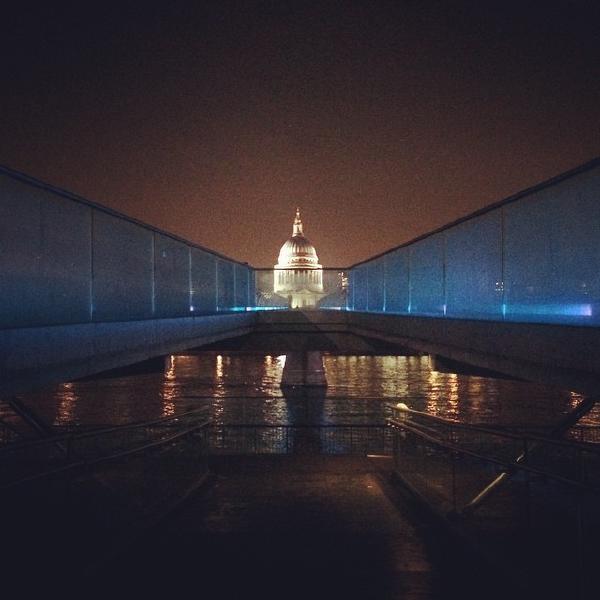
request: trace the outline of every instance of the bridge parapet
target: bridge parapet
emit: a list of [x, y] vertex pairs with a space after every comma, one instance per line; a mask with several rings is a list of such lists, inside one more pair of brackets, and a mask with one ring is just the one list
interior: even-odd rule
[[349, 310], [442, 318], [600, 326], [600, 164], [600, 158], [578, 168], [517, 194], [424, 236], [350, 267], [348, 306]]
[[0, 298], [0, 329], [56, 325], [130, 321], [135, 320], [177, 318], [226, 312], [244, 311], [254, 304], [254, 280], [251, 267], [147, 225], [77, 196], [0, 166], [0, 279], [3, 283]]
[[320, 307], [339, 309], [324, 311], [282, 311], [254, 312], [254, 308], [284, 308], [273, 294], [273, 271], [256, 269], [21, 174], [0, 166], [0, 368], [4, 380], [39, 381], [40, 369], [59, 369], [53, 377], [80, 376], [178, 350], [254, 333], [287, 346], [296, 347], [299, 339], [316, 342], [303, 349], [340, 351], [341, 343], [353, 342], [353, 352], [369, 351], [375, 341], [401, 347], [401, 352], [426, 352], [526, 379], [540, 366], [543, 379], [551, 372], [568, 371], [566, 382], [574, 374], [575, 389], [597, 388], [600, 349], [600, 158], [406, 244], [348, 268], [323, 272], [328, 292]]
[[0, 356], [1, 392], [7, 394], [49, 383], [78, 377], [248, 332], [254, 316], [246, 311], [254, 305], [254, 279], [251, 267], [147, 225], [80, 197], [0, 166]]

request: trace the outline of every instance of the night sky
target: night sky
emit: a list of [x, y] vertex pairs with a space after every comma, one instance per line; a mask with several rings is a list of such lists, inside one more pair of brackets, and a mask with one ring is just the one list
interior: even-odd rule
[[69, 6], [49, 1], [46, 7], [3, 9], [1, 20], [0, 163], [76, 193], [257, 267], [274, 265], [281, 244], [291, 233], [295, 206], [301, 206], [306, 232], [325, 266], [340, 266], [359, 261], [600, 155], [600, 11], [598, 2], [331, 2], [165, 2], [163, 6], [77, 2]]

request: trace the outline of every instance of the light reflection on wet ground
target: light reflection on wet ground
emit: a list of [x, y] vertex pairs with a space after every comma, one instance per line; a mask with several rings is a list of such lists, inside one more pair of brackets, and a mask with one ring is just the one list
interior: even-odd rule
[[[25, 402], [34, 406], [47, 422], [57, 425], [104, 425], [146, 420], [204, 407], [209, 417], [218, 423], [382, 422], [387, 414], [386, 407], [390, 402], [403, 402], [415, 409], [466, 422], [512, 425], [545, 425], [553, 423], [581, 399], [580, 394], [538, 384], [433, 372], [430, 368], [428, 357], [368, 356], [324, 356], [328, 385], [327, 390], [311, 398], [285, 397], [279, 385], [286, 357], [243, 353], [202, 353], [166, 357], [164, 371], [129, 376], [64, 383], [50, 390], [21, 396]], [[600, 423], [600, 409], [586, 418], [587, 423]]]

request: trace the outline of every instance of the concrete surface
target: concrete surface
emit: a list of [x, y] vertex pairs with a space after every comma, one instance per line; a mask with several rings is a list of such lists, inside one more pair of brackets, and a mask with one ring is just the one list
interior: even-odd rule
[[102, 584], [110, 589], [132, 590], [144, 595], [148, 590], [177, 597], [186, 589], [207, 598], [290, 598], [428, 599], [481, 598], [478, 577], [482, 571], [457, 548], [449, 549], [448, 540], [434, 527], [413, 511], [405, 499], [400, 500], [386, 481], [391, 467], [388, 459], [372, 459], [331, 456], [291, 457], [287, 455], [211, 459], [217, 482], [206, 492], [197, 494], [171, 519], [120, 559], [107, 566], [101, 575]]

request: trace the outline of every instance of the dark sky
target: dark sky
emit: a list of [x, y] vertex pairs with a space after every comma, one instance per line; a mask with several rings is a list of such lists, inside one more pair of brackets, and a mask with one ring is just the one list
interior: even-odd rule
[[325, 267], [356, 262], [600, 155], [600, 11], [597, 2], [449, 2], [403, 1], [323, 2], [165, 2], [161, 9], [145, 4], [78, 2], [4, 11], [0, 26], [0, 162], [256, 266], [273, 266], [280, 246], [290, 234], [296, 204], [302, 208], [306, 232]]

